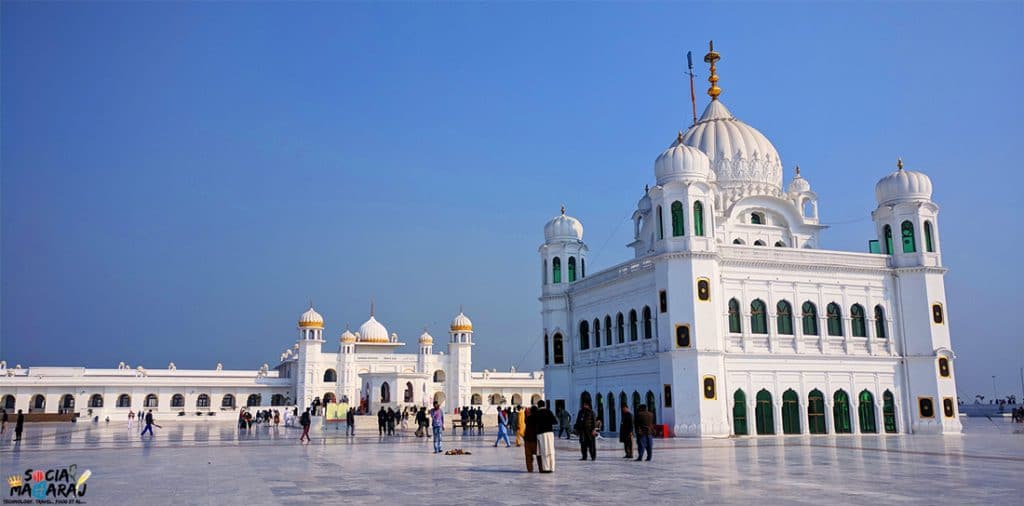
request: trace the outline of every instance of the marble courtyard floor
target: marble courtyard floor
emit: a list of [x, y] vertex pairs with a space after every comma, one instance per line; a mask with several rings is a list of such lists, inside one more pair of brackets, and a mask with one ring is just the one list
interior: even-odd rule
[[[444, 448], [460, 447], [473, 453], [468, 456], [432, 455], [430, 441], [410, 434], [386, 438], [365, 431], [350, 439], [333, 430], [313, 432], [312, 444], [298, 445], [298, 429], [284, 428], [240, 434], [233, 424], [221, 422], [166, 422], [153, 439], [140, 440], [136, 429], [129, 432], [123, 423], [29, 424], [23, 441], [15, 446], [8, 431], [0, 441], [0, 476], [23, 475], [26, 469], [49, 469], [75, 464], [92, 472], [83, 502], [91, 504], [269, 504], [283, 503], [408, 504], [525, 504], [530, 503], [639, 504], [1024, 504], [1024, 427], [1004, 420], [964, 419], [965, 433], [957, 436], [797, 436], [700, 440], [684, 439], [656, 440], [653, 462], [625, 461], [614, 439], [599, 441], [598, 460], [580, 463], [577, 442], [559, 440], [556, 474], [526, 474], [521, 448], [492, 448], [493, 436], [451, 437], [447, 431]], [[1, 497], [10, 499], [6, 486]]]

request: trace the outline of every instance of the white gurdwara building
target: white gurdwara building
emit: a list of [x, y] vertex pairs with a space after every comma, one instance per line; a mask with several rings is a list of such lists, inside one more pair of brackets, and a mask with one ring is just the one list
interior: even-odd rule
[[700, 118], [655, 159], [655, 185], [645, 191], [634, 214], [633, 259], [588, 276], [585, 270], [587, 251], [580, 221], [563, 213], [545, 225], [545, 241], [541, 248], [545, 391], [554, 404], [574, 411], [584, 402], [590, 403], [609, 430], [616, 431], [621, 407], [644, 405], [655, 412], [657, 422], [678, 436], [716, 437], [734, 435], [880, 433], [960, 433], [941, 253], [937, 205], [931, 200], [932, 184], [925, 174], [899, 167], [875, 185], [878, 206], [872, 213], [878, 240], [870, 242], [874, 254], [821, 249], [817, 197], [798, 170], [784, 187], [782, 162], [769, 139], [734, 116], [720, 100], [715, 63], [720, 57], [712, 48], [704, 60], [711, 64], [711, 101]]
[[356, 334], [347, 330], [340, 336], [338, 352], [324, 351], [324, 318], [311, 308], [298, 318], [298, 341], [282, 352], [276, 368], [265, 364], [257, 371], [224, 370], [220, 364], [213, 370], [177, 369], [173, 362], [165, 369], [154, 370], [122, 363], [114, 370], [79, 367], [10, 367], [0, 360], [0, 407], [9, 411], [20, 409], [27, 413], [78, 413], [83, 416], [122, 418], [130, 412], [142, 409], [194, 419], [245, 406], [309, 406], [316, 398], [324, 402], [341, 401], [373, 411], [381, 407], [428, 406], [436, 401], [449, 412], [459, 406], [481, 407], [490, 412], [497, 406], [533, 403], [543, 397], [543, 372], [522, 372], [472, 371], [473, 324], [462, 311], [450, 322], [448, 353], [433, 353], [433, 337], [425, 331], [418, 338], [418, 353], [403, 354], [396, 352], [404, 345], [371, 314]]

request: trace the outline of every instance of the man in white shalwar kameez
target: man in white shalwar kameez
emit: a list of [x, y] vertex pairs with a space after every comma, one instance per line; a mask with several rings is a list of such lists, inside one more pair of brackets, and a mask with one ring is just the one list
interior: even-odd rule
[[542, 399], [537, 404], [535, 417], [531, 417], [536, 421], [537, 451], [540, 462], [540, 472], [547, 473], [553, 472], [555, 468], [555, 455], [553, 427], [557, 425], [558, 421], [552, 412], [546, 407], [545, 403]]

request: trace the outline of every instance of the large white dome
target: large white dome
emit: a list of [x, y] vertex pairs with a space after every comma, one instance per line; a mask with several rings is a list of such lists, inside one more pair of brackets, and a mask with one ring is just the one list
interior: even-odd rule
[[896, 171], [879, 180], [875, 187], [876, 199], [879, 205], [891, 204], [902, 201], [931, 200], [932, 184], [929, 177], [923, 173], [904, 169], [900, 160]]
[[681, 136], [682, 143], [703, 151], [710, 159], [712, 168], [716, 174], [719, 186], [724, 189], [740, 189], [742, 194], [736, 195], [762, 194], [781, 195], [783, 175], [781, 161], [776, 149], [764, 135], [749, 125], [735, 118], [720, 100], [712, 100], [703, 113], [700, 119]]
[[583, 227], [580, 221], [573, 217], [566, 215], [564, 206], [560, 215], [550, 220], [545, 226], [544, 232], [546, 242], [551, 242], [559, 240], [582, 241], [583, 235]]
[[707, 155], [699, 149], [686, 145], [683, 141], [683, 136], [681, 133], [676, 141], [656, 159], [655, 166], [656, 181], [659, 186], [675, 179], [679, 179], [687, 182], [696, 180], [705, 181], [709, 179], [714, 179], [714, 174], [711, 170], [711, 162]]
[[369, 319], [361, 325], [359, 332], [359, 342], [384, 343], [389, 342], [389, 336], [386, 328], [371, 315]]

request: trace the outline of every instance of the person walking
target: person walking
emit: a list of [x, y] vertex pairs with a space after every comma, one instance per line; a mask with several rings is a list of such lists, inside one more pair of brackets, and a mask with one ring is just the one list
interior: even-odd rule
[[430, 412], [430, 416], [434, 441], [434, 453], [437, 454], [442, 452], [442, 442], [441, 438], [444, 427], [444, 417], [443, 410], [439, 407], [439, 403], [435, 401], [433, 404], [433, 408]]
[[537, 441], [537, 456], [539, 463], [539, 471], [542, 473], [549, 473], [553, 472], [555, 468], [554, 439], [553, 427], [558, 423], [555, 416], [547, 407], [543, 400], [538, 400], [536, 409], [531, 409], [531, 415], [527, 423], [533, 426], [533, 431], [536, 435]]
[[425, 408], [421, 407], [417, 412], [416, 417], [417, 428], [416, 435], [418, 437], [426, 437], [429, 421], [426, 412]]
[[652, 457], [652, 437], [654, 425], [653, 413], [647, 410], [646, 406], [642, 404], [638, 406], [638, 412], [636, 415], [637, 449], [638, 457], [634, 460], [641, 461], [644, 457], [645, 450], [647, 455], [646, 461], [650, 461]]
[[279, 410], [274, 410], [273, 414], [273, 418], [274, 428], [276, 429], [279, 427], [281, 419], [280, 418], [280, 414]]
[[347, 434], [353, 436], [355, 435], [355, 412], [354, 408], [349, 408], [346, 413]]
[[516, 440], [517, 446], [520, 446], [521, 442], [523, 439], [525, 432], [527, 411], [526, 411], [521, 407], [517, 407], [519, 414], [517, 418], [516, 436]]
[[521, 442], [518, 436], [518, 426], [519, 412], [513, 407], [509, 407], [509, 428], [516, 433], [516, 445], [517, 447], [521, 445]]
[[2, 411], [2, 420], [0, 420], [0, 435], [5, 434], [6, 428], [9, 418], [7, 411], [4, 408]]
[[564, 408], [559, 411], [558, 420], [559, 430], [558, 437], [561, 438], [563, 431], [566, 435], [566, 439], [571, 439], [571, 414]]
[[382, 436], [385, 434], [386, 426], [386, 414], [385, 410], [382, 406], [377, 413], [379, 435]]
[[[144, 422], [145, 420], [145, 426], [140, 436], [144, 436], [148, 432], [152, 438], [154, 435], [152, 428], [154, 424], [154, 419], [151, 408], [145, 415]], [[158, 424], [157, 427], [162, 428]]]
[[15, 436], [14, 441], [20, 441], [24, 426], [24, 416], [23, 412], [20, 408], [17, 412], [17, 415], [15, 425]]
[[500, 408], [497, 415], [498, 429], [498, 434], [493, 447], [497, 447], [500, 441], [504, 440], [507, 448], [511, 446], [508, 435], [508, 417]]
[[462, 434], [465, 436], [467, 433], [470, 417], [470, 413], [469, 409], [464, 405], [459, 411], [461, 426], [462, 424]]
[[538, 464], [539, 469], [541, 465], [539, 456], [537, 454], [537, 443], [536, 420], [537, 408], [527, 408], [524, 413], [525, 415], [525, 428], [523, 436], [524, 446], [524, 454], [526, 463], [527, 471], [533, 473], [533, 467], [534, 459], [536, 459]]
[[596, 461], [596, 417], [594, 411], [592, 410], [589, 402], [584, 402], [576, 417], [576, 422], [574, 428], [579, 436], [582, 457], [580, 460], [587, 460], [588, 451], [591, 459]]
[[300, 437], [300, 445], [304, 439], [307, 443], [310, 441], [309, 432], [311, 424], [311, 420], [310, 409], [307, 408], [301, 416], [300, 419], [300, 424], [303, 429], [302, 435]]
[[135, 418], [135, 414], [133, 410], [130, 409], [129, 413], [128, 414], [128, 428], [130, 431], [133, 427], [133, 422]]
[[624, 458], [633, 459], [633, 437], [634, 425], [633, 416], [627, 405], [623, 405], [621, 419], [619, 429], [619, 441], [623, 444], [625, 452]]
[[385, 418], [386, 420], [386, 432], [388, 436], [394, 435], [395, 429], [396, 412], [391, 408], [389, 407]]

